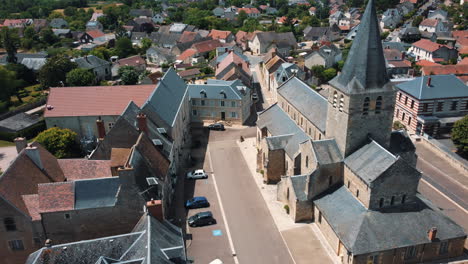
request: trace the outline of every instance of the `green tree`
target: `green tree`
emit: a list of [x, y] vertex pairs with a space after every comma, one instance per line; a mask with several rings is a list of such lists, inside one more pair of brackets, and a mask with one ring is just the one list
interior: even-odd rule
[[44, 66], [40, 69], [38, 77], [40, 83], [41, 83], [42, 87], [47, 88], [52, 87], [61, 86], [66, 79], [66, 74], [77, 67], [76, 63], [72, 62], [67, 58], [59, 55], [48, 59]]
[[[4, 66], [0, 66], [0, 85], [1, 89], [0, 96], [0, 102], [10, 103], [10, 98], [15, 92], [18, 85], [17, 86], [17, 81], [16, 77], [15, 72], [9, 70], [5, 67]], [[19, 100], [21, 100], [20, 97]]]
[[104, 47], [98, 47], [94, 49], [90, 52], [90, 54], [100, 58], [107, 61], [110, 59], [111, 55], [110, 50]]
[[15, 63], [17, 60], [16, 56], [18, 45], [19, 47], [20, 41], [17, 31], [15, 29], [11, 29], [7, 27], [3, 27], [0, 32], [0, 40], [1, 38], [2, 45], [5, 49], [7, 53], [7, 62], [11, 63]]
[[73, 157], [73, 153], [78, 149], [76, 142], [77, 134], [69, 129], [63, 129], [56, 127], [52, 127], [38, 134], [38, 135], [34, 140], [39, 143], [57, 158], [68, 158]]
[[144, 53], [151, 47], [152, 43], [151, 39], [147, 38], [143, 38], [141, 41], [141, 53]]
[[137, 83], [139, 78], [139, 74], [135, 68], [131, 66], [122, 66], [124, 67], [120, 67], [118, 72], [121, 78], [122, 83], [125, 85], [133, 85]]
[[421, 23], [424, 18], [423, 16], [418, 16], [414, 18], [412, 22], [412, 26], [414, 27], [418, 27], [420, 23]]
[[122, 38], [121, 38], [116, 41], [116, 45], [115, 49], [116, 53], [119, 57], [120, 58], [125, 58], [136, 53], [134, 49], [131, 40], [128, 38], [124, 37]]
[[238, 14], [237, 19], [239, 26], [242, 26], [244, 22], [248, 17], [245, 11], [243, 10], [241, 10]]
[[456, 121], [453, 127], [451, 137], [455, 145], [460, 153], [464, 154], [468, 154], [468, 115], [465, 115], [465, 117], [458, 121]]
[[45, 28], [40, 31], [41, 41], [49, 45], [52, 45], [59, 41], [59, 39], [54, 33], [51, 28]]
[[329, 68], [323, 71], [323, 76], [325, 82], [326, 80], [326, 82], [330, 80], [336, 76], [337, 75], [337, 71], [333, 68]]
[[87, 69], [79, 68], [77, 68], [72, 70], [66, 74], [66, 82], [68, 86], [91, 86], [95, 84], [96, 77], [94, 73], [91, 71]]
[[6, 65], [6, 68], [11, 71], [15, 72], [15, 75], [18, 81], [24, 82], [24, 84], [22, 87], [29, 85], [35, 84], [36, 82], [36, 77], [33, 71], [25, 66], [25, 65], [17, 63], [13, 64], [11, 63]]
[[65, 8], [64, 11], [65, 16], [72, 16], [76, 15], [77, 11], [77, 8], [72, 6], [68, 6], [70, 7]]

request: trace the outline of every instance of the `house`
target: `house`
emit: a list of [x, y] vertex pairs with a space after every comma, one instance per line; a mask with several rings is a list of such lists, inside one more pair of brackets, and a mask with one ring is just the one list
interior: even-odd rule
[[21, 134], [27, 133], [31, 134], [35, 133], [27, 132], [36, 127], [36, 131], [40, 131], [40, 129], [44, 127], [44, 123], [37, 115], [32, 115], [22, 112], [19, 113], [14, 115], [0, 121], [0, 133], [5, 134], [14, 138]]
[[95, 10], [95, 12], [93, 13], [91, 18], [90, 21], [98, 21], [98, 18], [104, 16], [106, 16], [101, 12], [103, 11]]
[[440, 32], [450, 31], [452, 27], [451, 26], [451, 25], [447, 23], [437, 19], [431, 19], [427, 18], [429, 19], [425, 19], [420, 23], [419, 28], [420, 31], [423, 32], [431, 33]]
[[310, 7], [308, 11], [309, 11], [309, 15], [314, 16], [316, 15], [316, 7]]
[[426, 60], [434, 62], [448, 61], [452, 59], [456, 59], [458, 55], [458, 51], [445, 45], [438, 44], [429, 40], [425, 39], [421, 39], [420, 41], [414, 42], [410, 48], [408, 49], [408, 53], [413, 53], [416, 60]]
[[86, 23], [86, 31], [96, 30], [103, 31], [103, 26], [99, 21], [95, 20], [91, 20]]
[[191, 48], [195, 50], [196, 50], [197, 54], [201, 56], [207, 56], [210, 51], [214, 50], [218, 47], [222, 46], [222, 43], [218, 40], [204, 40], [206, 41], [197, 42], [193, 44]]
[[60, 38], [72, 38], [72, 34], [70, 29], [52, 29], [53, 32], [55, 36], [59, 37]]
[[238, 8], [234, 6], [230, 6], [232, 7], [227, 7], [224, 11], [224, 18], [230, 21], [235, 20], [237, 16], [237, 12]]
[[278, 99], [278, 88], [282, 86], [283, 82], [284, 83], [291, 78], [296, 77], [300, 79], [301, 80], [305, 80], [306, 78], [306, 74], [297, 64], [293, 63], [285, 62], [286, 63], [282, 63], [274, 73], [270, 75], [270, 79], [272, 77], [274, 78], [268, 83], [272, 86], [268, 88], [272, 91], [272, 93], [273, 97], [276, 102]]
[[190, 48], [181, 53], [180, 55], [176, 57], [176, 61], [179, 63], [190, 63], [194, 57], [198, 56], [198, 53], [196, 49]]
[[437, 9], [435, 10], [429, 10], [427, 17], [429, 19], [435, 19], [441, 21], [446, 21], [448, 17], [448, 12], [442, 9]]
[[313, 66], [317, 65], [321, 65], [327, 68], [333, 67], [338, 61], [342, 60], [342, 53], [340, 49], [335, 46], [336, 45], [330, 44], [332, 45], [325, 45], [321, 47], [316, 51], [314, 51], [311, 53], [305, 56], [304, 60], [304, 64], [307, 68], [311, 69]]
[[62, 18], [54, 18], [49, 22], [49, 26], [53, 28], [58, 28], [56, 29], [63, 28], [68, 28], [69, 26], [66, 20]]
[[383, 13], [380, 25], [381, 28], [386, 28], [393, 29], [397, 27], [400, 23], [402, 20], [402, 16], [397, 8], [390, 8], [392, 9], [388, 9]]
[[277, 55], [276, 51], [273, 50], [270, 54], [269, 58], [264, 61], [261, 61], [258, 65], [256, 70], [257, 74], [257, 77], [262, 87], [266, 87], [269, 91], [274, 90], [271, 88], [275, 87], [274, 80], [274, 73], [280, 68], [282, 64], [286, 62], [286, 61], [281, 58], [281, 57]]
[[135, 45], [140, 46], [141, 44], [142, 39], [147, 38], [148, 38], [148, 34], [145, 32], [131, 32], [131, 40], [133, 45]]
[[32, 24], [36, 32], [38, 32], [42, 29], [49, 26], [49, 21], [48, 23], [47, 19], [33, 19], [33, 23]]
[[129, 13], [130, 16], [135, 17], [142, 17], [151, 18], [153, 14], [152, 10], [148, 9], [131, 9]]
[[272, 48], [277, 48], [279, 54], [281, 54], [284, 56], [289, 56], [290, 51], [296, 49], [297, 43], [295, 38], [292, 32], [279, 33], [273, 32], [257, 32], [250, 42], [248, 40], [248, 45], [251, 50], [253, 54], [257, 55], [265, 53]]
[[105, 42], [106, 40], [105, 34], [102, 31], [98, 30], [90, 30], [92, 31], [87, 31], [80, 36], [79, 41], [82, 43]]
[[107, 80], [108, 80], [112, 77], [111, 68], [111, 63], [102, 59], [99, 58], [93, 55], [86, 55], [86, 56], [73, 59], [71, 60], [73, 61], [77, 64], [79, 68], [82, 68], [87, 69], [93, 72], [96, 77], [96, 81]]
[[370, 0], [361, 19], [361, 24], [341, 73], [331, 80], [328, 93], [325, 97], [311, 89], [297, 78], [291, 78], [278, 88], [278, 102], [260, 113], [257, 122], [257, 169], [263, 171], [263, 180], [268, 183], [277, 183], [277, 200], [289, 207], [289, 215], [296, 221], [313, 221], [335, 253], [338, 261], [346, 264], [369, 263], [390, 263], [395, 261], [395, 256], [399, 256], [399, 263], [428, 262], [461, 256], [467, 235], [461, 226], [456, 224], [439, 209], [418, 193], [417, 189], [421, 174], [415, 167], [417, 160], [415, 148], [407, 134], [401, 131], [392, 131], [396, 91], [388, 78], [380, 36], [379, 24], [373, 0]]
[[182, 43], [193, 42], [201, 39], [202, 38], [198, 32], [196, 32], [184, 31], [180, 36], [180, 37], [177, 41], [178, 43]]
[[174, 55], [171, 53], [169, 49], [157, 47], [151, 47], [146, 51], [146, 55], [147, 63], [150, 63], [158, 65], [167, 64], [171, 63], [176, 60], [175, 59]]
[[243, 7], [245, 8], [238, 8], [237, 11], [237, 15], [241, 12], [245, 12], [249, 18], [258, 18], [260, 16], [260, 12], [257, 8], [253, 7], [249, 8]]
[[328, 27], [314, 27], [308, 26], [304, 29], [303, 34], [304, 32], [304, 40], [309, 41], [316, 41], [321, 40], [334, 42], [342, 37], [340, 35], [342, 31], [338, 25], [334, 24], [332, 26]]
[[338, 11], [334, 13], [329, 16], [329, 21], [330, 25], [335, 24], [339, 24], [339, 22], [343, 17], [344, 19], [344, 15], [343, 12], [339, 11]]
[[189, 69], [181, 71], [178, 72], [178, 74], [182, 79], [187, 80], [192, 80], [196, 78], [197, 76], [201, 74], [200, 70], [197, 68], [192, 68], [194, 69]]
[[252, 75], [250, 69], [250, 63], [239, 56], [233, 51], [229, 51], [227, 56], [221, 61], [216, 65], [215, 72], [216, 79], [220, 80], [229, 81], [240, 79], [245, 86], [251, 87], [252, 83]]
[[247, 50], [249, 49], [248, 45], [249, 41], [251, 41], [255, 35], [256, 32], [247, 32], [240, 30], [235, 35], [237, 45], [241, 47], [243, 50]]
[[406, 26], [399, 31], [398, 37], [400, 41], [405, 42], [412, 43], [421, 39], [421, 34], [418, 28], [416, 27]]
[[224, 31], [213, 29], [212, 29], [209, 34], [208, 37], [210, 37], [214, 40], [218, 40], [222, 43], [229, 43], [235, 40], [235, 36], [233, 35], [231, 31]]
[[217, 6], [219, 7], [214, 8], [212, 11], [213, 15], [219, 18], [224, 18], [224, 8]]
[[158, 24], [162, 24], [165, 20], [167, 16], [167, 14], [165, 13], [157, 13], [153, 15], [152, 20], [154, 23]]
[[55, 126], [70, 129], [78, 135], [77, 141], [86, 138], [99, 138], [96, 122], [100, 116], [105, 128], [105, 133], [108, 133], [131, 100], [141, 107], [154, 89], [154, 85], [135, 85], [133, 86], [99, 86], [77, 87], [63, 87], [51, 88], [50, 91], [44, 116], [48, 129]]
[[135, 55], [130, 57], [124, 58], [118, 60], [112, 64], [111, 73], [112, 71], [112, 77], [115, 78], [119, 76], [119, 71], [120, 67], [126, 66], [130, 66], [132, 67], [140, 73], [144, 72], [146, 69], [146, 61], [142, 57], [138, 55]]
[[[149, 211], [153, 211], [156, 216], [159, 211], [157, 202], [155, 206], [150, 204], [146, 212], [131, 232], [114, 236], [97, 238], [90, 240], [80, 241], [64, 244], [48, 244], [30, 255], [25, 264], [44, 264], [44, 259], [48, 259], [53, 263], [74, 263], [81, 262], [92, 263], [107, 262], [116, 260], [123, 260], [133, 262], [141, 261], [141, 258], [147, 259], [149, 263], [160, 263], [164, 264], [179, 263], [185, 263], [187, 260], [184, 241], [184, 236], [182, 230], [168, 221], [157, 217], [153, 217]], [[66, 254], [62, 249], [67, 248]], [[114, 243], [107, 243], [111, 241]]]
[[144, 32], [149, 33], [153, 31], [154, 29], [154, 27], [153, 22], [151, 17], [137, 17], [127, 23], [127, 25], [132, 26], [133, 26], [132, 32]]
[[436, 75], [454, 75], [460, 77], [464, 76], [468, 76], [468, 65], [465, 63], [459, 62], [458, 64], [454, 65], [441, 65], [439, 64], [424, 66], [421, 69], [421, 73], [423, 76]]
[[462, 118], [468, 114], [468, 87], [459, 79], [454, 75], [427, 75], [397, 85], [398, 90], [395, 111], [395, 119], [405, 125], [408, 131], [413, 134], [422, 135], [426, 134], [433, 137], [437, 137], [441, 134], [449, 132], [452, 127], [454, 122]]
[[3, 26], [11, 28], [24, 28], [33, 23], [33, 20], [29, 19], [5, 19], [2, 24]]
[[399, 11], [402, 16], [404, 16], [408, 14], [415, 9], [414, 4], [410, 2], [405, 2], [397, 5], [396, 7]]
[[[42, 67], [45, 63], [46, 62], [47, 54], [43, 52], [40, 52], [36, 53], [16, 53], [15, 55], [17, 64], [18, 63], [20, 63], [28, 67], [32, 67], [32, 69], [37, 69], [37, 70]], [[6, 65], [7, 63], [7, 55], [4, 55], [0, 57], [0, 65]]]
[[403, 75], [407, 75], [412, 68], [411, 62], [410, 61], [406, 59], [405, 53], [397, 49], [385, 48], [384, 49], [384, 55], [386, 62], [388, 75], [391, 76], [403, 74]]
[[200, 122], [224, 120], [239, 124], [243, 124], [250, 115], [252, 102], [251, 97], [251, 90], [247, 87], [239, 80], [227, 81], [208, 79], [206, 84], [189, 84], [188, 87], [191, 104], [191, 114], [192, 122]]

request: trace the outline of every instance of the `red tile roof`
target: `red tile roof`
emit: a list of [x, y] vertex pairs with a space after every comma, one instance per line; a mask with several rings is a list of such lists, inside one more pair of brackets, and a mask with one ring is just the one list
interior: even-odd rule
[[256, 8], [238, 8], [238, 12], [239, 14], [242, 10], [243, 11], [247, 14], [255, 13], [258, 14], [261, 12]]
[[316, 11], [316, 7], [310, 7], [309, 10], [312, 11]]
[[189, 49], [188, 49], [181, 53], [176, 59], [177, 60], [185, 61], [186, 59], [195, 55], [196, 53], [197, 55], [197, 50], [191, 48]]
[[446, 75], [450, 74], [459, 75], [467, 75], [468, 73], [468, 64], [463, 65], [457, 64], [459, 65], [444, 65], [430, 66], [426, 66], [421, 69], [425, 76], [426, 75]]
[[216, 70], [216, 75], [217, 75], [226, 69], [229, 65], [234, 64], [235, 64], [237, 68], [241, 63], [241, 67], [244, 72], [250, 75], [250, 69], [248, 63], [241, 58], [234, 52], [230, 51], [228, 55], [217, 65]]
[[100, 86], [78, 87], [59, 87], [51, 88], [47, 103], [52, 109], [46, 108], [44, 116], [49, 117], [82, 116], [118, 115], [120, 115], [127, 106], [131, 100], [140, 107], [144, 103], [155, 88], [155, 85], [124, 85], [122, 86]]
[[459, 78], [463, 83], [467, 84], [468, 82], [468, 76], [457, 76], [457, 78]]
[[459, 65], [468, 65], [468, 57], [466, 57], [457, 64]]
[[222, 44], [217, 40], [207, 40], [205, 41], [193, 44], [192, 47], [192, 48], [196, 49], [198, 53], [201, 53], [208, 52], [222, 46]]
[[468, 30], [462, 30], [464, 31], [457, 30], [459, 31], [452, 31], [452, 35], [456, 40], [463, 39], [467, 39], [468, 37]]
[[411, 62], [407, 60], [397, 60], [395, 61], [389, 61], [388, 64], [393, 66], [395, 68], [410, 68], [411, 66]]
[[440, 22], [436, 19], [424, 19], [420, 24], [420, 26], [431, 27], [435, 27]]
[[105, 35], [102, 31], [98, 30], [93, 30], [85, 32], [94, 39], [96, 38], [103, 37]]
[[223, 31], [214, 29], [209, 33], [208, 37], [211, 37], [213, 39], [226, 39], [232, 34], [231, 31]]
[[444, 45], [439, 44], [426, 39], [422, 39], [412, 44], [415, 47], [431, 52], [433, 52], [444, 46]]
[[53, 183], [39, 184], [38, 186], [39, 204], [40, 212], [49, 212], [66, 211], [73, 210], [74, 208], [75, 197], [74, 192], [74, 182], [61, 182], [59, 183]]
[[41, 220], [40, 210], [39, 205], [39, 195], [37, 194], [31, 194], [29, 195], [22, 195], [22, 198], [27, 209], [29, 216], [31, 216], [32, 220], [35, 221]]
[[195, 39], [198, 34], [197, 32], [184, 31], [178, 41], [178, 42], [182, 43], [189, 42], [195, 40]]
[[184, 77], [186, 77], [200, 74], [200, 72], [198, 68], [193, 68], [195, 69], [190, 69], [178, 72], [178, 75], [183, 78]]
[[427, 60], [418, 60], [420, 61], [416, 62], [416, 65], [421, 66], [428, 66], [437, 65], [441, 65]]
[[58, 162], [63, 171], [67, 181], [73, 181], [83, 179], [103, 178], [108, 177], [112, 177], [110, 168], [111, 166], [111, 160], [98, 160], [76, 159], [59, 159]]
[[137, 55], [133, 56], [121, 59], [117, 61], [117, 65], [118, 64], [122, 66], [132, 66], [134, 67], [142, 65], [146, 65], [146, 61], [141, 56]]

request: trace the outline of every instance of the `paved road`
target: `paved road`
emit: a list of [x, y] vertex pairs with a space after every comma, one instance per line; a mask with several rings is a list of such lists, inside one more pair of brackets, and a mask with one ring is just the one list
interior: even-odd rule
[[244, 130], [230, 130], [222, 132], [212, 132], [209, 137], [209, 153], [216, 180], [228, 223], [235, 251], [236, 251], [239, 263], [274, 263], [283, 264], [294, 263], [287, 248], [251, 175], [247, 165], [240, 150], [235, 141], [241, 135], [248, 137], [255, 135], [255, 128], [248, 128]]

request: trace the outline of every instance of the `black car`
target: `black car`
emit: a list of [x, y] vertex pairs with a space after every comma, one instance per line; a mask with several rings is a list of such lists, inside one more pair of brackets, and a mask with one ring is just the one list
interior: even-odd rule
[[197, 197], [195, 197], [186, 201], [185, 207], [189, 209], [200, 208], [209, 207], [210, 205], [208, 201], [205, 197], [201, 196]]
[[204, 211], [206, 212], [201, 212], [194, 215], [188, 218], [188, 223], [190, 227], [192, 227], [208, 225], [216, 224], [216, 220], [213, 217], [211, 211]]
[[225, 130], [224, 125], [220, 123], [213, 123], [215, 124], [210, 124], [208, 127], [208, 129], [213, 130], [217, 130], [221, 131]]

